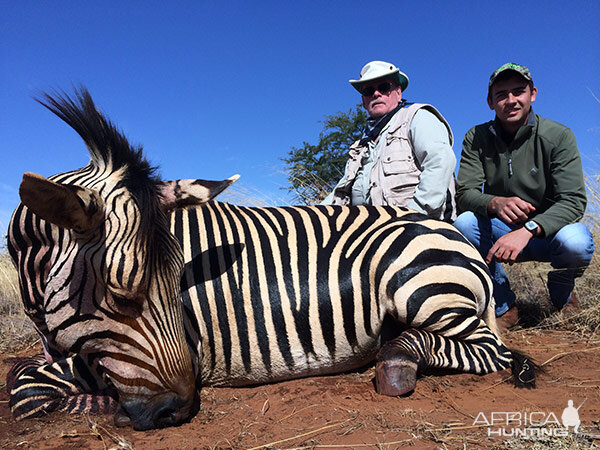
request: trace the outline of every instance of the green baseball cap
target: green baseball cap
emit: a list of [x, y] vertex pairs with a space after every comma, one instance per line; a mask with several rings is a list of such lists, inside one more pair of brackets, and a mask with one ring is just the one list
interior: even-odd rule
[[504, 72], [508, 70], [516, 72], [528, 81], [533, 82], [531, 74], [528, 68], [522, 65], [514, 63], [506, 63], [494, 71], [490, 77], [488, 85], [488, 90], [490, 90], [493, 84], [499, 75]]

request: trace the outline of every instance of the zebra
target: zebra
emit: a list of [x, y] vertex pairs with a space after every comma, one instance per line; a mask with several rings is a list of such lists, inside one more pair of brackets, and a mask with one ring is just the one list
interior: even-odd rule
[[119, 130], [97, 109], [88, 91], [82, 86], [71, 99], [66, 93], [44, 94], [38, 101], [80, 133], [92, 157], [88, 167], [46, 178], [26, 172], [20, 187], [21, 204], [16, 208], [9, 226], [8, 249], [17, 267], [25, 311], [33, 321], [43, 343], [44, 356], [18, 362], [7, 376], [11, 410], [17, 420], [57, 411], [115, 412], [115, 424], [142, 430], [184, 423], [198, 411], [201, 386], [239, 386], [274, 382], [300, 377], [338, 373], [360, 367], [375, 359], [376, 390], [383, 395], [398, 396], [414, 391], [418, 374], [437, 367], [481, 374], [512, 368], [516, 387], [535, 387], [535, 365], [520, 352], [506, 348], [497, 331], [490, 273], [476, 250], [453, 226], [398, 207], [340, 206], [241, 207], [213, 200], [237, 179], [237, 175], [222, 181], [190, 180], [162, 181], [144, 158], [141, 147], [132, 147]]
[[[132, 147], [111, 122], [98, 112], [87, 89], [79, 88], [74, 99], [63, 93], [44, 94], [37, 100], [74, 128], [87, 145], [91, 158], [87, 167], [46, 178], [32, 173], [25, 173], [19, 189], [21, 203], [14, 212], [9, 225], [8, 249], [17, 269], [24, 308], [40, 336], [45, 354], [44, 363], [37, 359], [22, 361], [9, 373], [10, 407], [16, 419], [39, 415], [50, 409], [104, 411], [111, 408], [117, 398], [120, 421], [132, 422], [139, 430], [172, 425], [186, 420], [198, 410], [199, 402], [191, 357], [185, 335], [180, 297], [180, 279], [183, 268], [182, 248], [170, 231], [168, 215], [180, 194], [168, 192], [169, 184], [163, 184], [143, 155], [141, 147]], [[214, 184], [189, 186], [197, 201], [216, 193], [220, 187]], [[103, 400], [91, 404], [94, 395]]]
[[376, 358], [376, 385], [379, 393], [394, 396], [406, 394], [415, 388], [417, 372], [433, 369], [450, 369], [481, 374], [502, 370], [514, 364], [519, 368], [515, 382], [518, 387], [533, 387], [532, 363], [518, 352], [507, 349], [499, 338], [495, 320], [491, 283], [487, 267], [476, 251], [455, 228], [445, 222], [429, 219], [404, 208], [359, 206], [245, 207], [210, 201], [203, 205], [174, 211], [171, 220], [171, 230], [183, 247], [185, 264], [181, 288], [186, 333], [201, 385], [238, 386], [273, 382], [299, 377], [337, 373], [355, 369]]

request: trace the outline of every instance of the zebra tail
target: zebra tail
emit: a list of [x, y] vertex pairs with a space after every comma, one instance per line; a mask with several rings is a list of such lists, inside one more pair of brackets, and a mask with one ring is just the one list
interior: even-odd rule
[[536, 388], [536, 373], [542, 371], [542, 368], [533, 361], [530, 357], [523, 353], [513, 349], [509, 349], [512, 356], [511, 369], [514, 387], [532, 389]]

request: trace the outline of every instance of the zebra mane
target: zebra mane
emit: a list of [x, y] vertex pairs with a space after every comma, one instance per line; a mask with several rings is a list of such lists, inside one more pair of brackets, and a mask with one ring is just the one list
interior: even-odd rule
[[59, 92], [55, 91], [50, 94], [43, 92], [35, 100], [58, 116], [79, 134], [88, 148], [91, 158], [90, 164], [97, 167], [108, 168], [112, 171], [123, 169], [122, 185], [129, 191], [136, 200], [140, 209], [141, 219], [139, 238], [151, 244], [152, 239], [151, 232], [157, 221], [165, 222], [166, 218], [160, 207], [158, 199], [161, 195], [158, 185], [160, 181], [156, 167], [151, 166], [143, 155], [143, 148], [139, 146], [132, 146], [120, 130], [97, 109], [88, 90], [83, 86], [74, 89], [75, 93], [73, 98], [63, 91]]
[[139, 182], [145, 180], [155, 185], [156, 181], [155, 177], [156, 169], [150, 165], [143, 155], [143, 148], [139, 146], [132, 146], [120, 130], [97, 109], [88, 90], [83, 86], [75, 89], [75, 99], [63, 92], [53, 92], [52, 95], [44, 92], [40, 94], [40, 98], [33, 98], [39, 103], [54, 113], [75, 130], [81, 137], [85, 143], [90, 153], [92, 164], [99, 166], [112, 166], [112, 170], [116, 171], [123, 167], [127, 168], [127, 178]]

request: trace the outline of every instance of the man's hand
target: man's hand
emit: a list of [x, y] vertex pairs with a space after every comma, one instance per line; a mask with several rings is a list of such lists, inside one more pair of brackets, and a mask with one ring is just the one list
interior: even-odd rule
[[496, 196], [491, 199], [487, 206], [488, 212], [497, 217], [505, 223], [512, 225], [524, 222], [528, 220], [528, 215], [535, 210], [534, 206], [518, 197], [504, 197]]
[[486, 263], [490, 264], [494, 256], [498, 262], [511, 264], [515, 262], [519, 254], [527, 245], [533, 236], [532, 233], [524, 228], [519, 228], [508, 233], [499, 238], [490, 249], [485, 259]]

